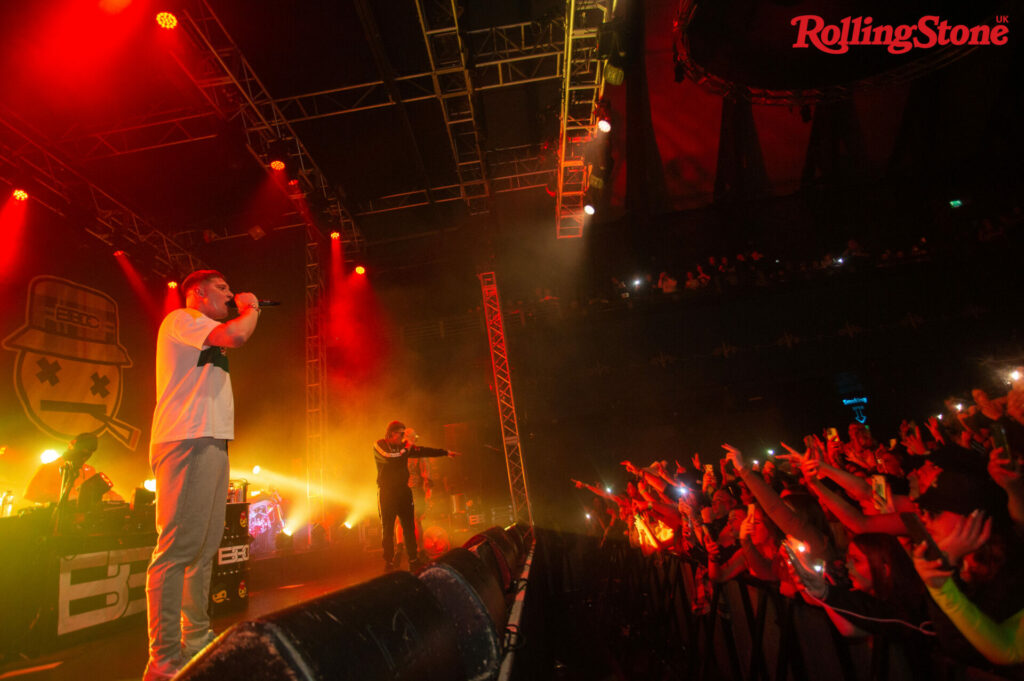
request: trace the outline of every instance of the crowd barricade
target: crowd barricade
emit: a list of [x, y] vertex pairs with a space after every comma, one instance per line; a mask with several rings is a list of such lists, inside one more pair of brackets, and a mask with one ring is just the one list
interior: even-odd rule
[[817, 679], [834, 679], [842, 681], [993, 680], [1019, 677], [971, 667], [945, 656], [937, 645], [931, 653], [929, 669], [912, 669], [901, 643], [880, 636], [842, 637], [823, 609], [780, 594], [777, 584], [762, 582], [747, 576], [714, 585], [710, 594], [701, 594], [695, 577], [696, 561], [659, 552], [647, 557], [625, 543], [598, 548], [597, 541], [583, 536], [576, 541], [577, 549], [568, 553], [564, 570], [574, 584], [568, 589], [580, 598], [594, 598], [600, 620], [595, 626], [609, 632], [637, 626], [635, 634], [664, 667], [663, 672], [676, 677], [705, 681], [728, 679], [735, 681], [811, 681]]

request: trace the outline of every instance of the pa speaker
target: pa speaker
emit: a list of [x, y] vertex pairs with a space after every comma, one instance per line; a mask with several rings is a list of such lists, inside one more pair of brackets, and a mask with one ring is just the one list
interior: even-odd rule
[[230, 628], [193, 660], [175, 677], [176, 681], [275, 681], [282, 679], [297, 681], [409, 681], [420, 679], [463, 681], [465, 677], [453, 626], [425, 584], [408, 573], [396, 572]]
[[501, 657], [501, 643], [497, 632], [503, 630], [506, 616], [504, 596], [494, 574], [469, 550], [460, 547], [445, 554], [418, 575], [440, 604], [454, 624], [466, 678], [470, 681], [482, 681], [493, 678], [497, 672]]

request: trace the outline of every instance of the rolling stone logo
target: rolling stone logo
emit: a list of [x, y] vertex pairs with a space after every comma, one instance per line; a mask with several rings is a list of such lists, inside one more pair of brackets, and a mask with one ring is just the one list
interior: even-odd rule
[[848, 52], [851, 46], [887, 46], [887, 51], [893, 54], [902, 54], [914, 49], [926, 49], [938, 46], [989, 45], [1003, 46], [1008, 43], [1008, 16], [1002, 15], [996, 16], [996, 26], [980, 25], [970, 27], [961, 24], [953, 25], [935, 15], [922, 16], [916, 24], [892, 25], [881, 24], [875, 25], [872, 17], [845, 17], [836, 24], [829, 24], [820, 16], [808, 14], [794, 17], [790, 24], [797, 27], [797, 37], [792, 47], [797, 48], [813, 47], [827, 54], [843, 54]]

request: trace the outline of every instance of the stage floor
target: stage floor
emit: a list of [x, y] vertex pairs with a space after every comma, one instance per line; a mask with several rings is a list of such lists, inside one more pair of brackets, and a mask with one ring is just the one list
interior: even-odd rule
[[[28, 660], [10, 662], [0, 667], [0, 681], [15, 679], [22, 681], [124, 681], [141, 679], [147, 659], [147, 640], [145, 618], [139, 617], [136, 621], [115, 633]], [[249, 604], [246, 610], [214, 619], [213, 626], [216, 632], [221, 633], [234, 623], [264, 615], [373, 578], [384, 573], [379, 553], [365, 553], [359, 560], [350, 562], [332, 574], [321, 578], [295, 583], [288, 583], [250, 592]]]

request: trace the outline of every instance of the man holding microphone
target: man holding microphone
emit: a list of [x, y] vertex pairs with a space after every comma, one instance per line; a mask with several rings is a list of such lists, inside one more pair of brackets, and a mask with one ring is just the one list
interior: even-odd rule
[[[214, 639], [209, 623], [208, 602], [212, 567], [223, 533], [229, 474], [227, 443], [234, 438], [234, 402], [225, 348], [239, 348], [247, 342], [255, 330], [259, 316], [259, 301], [251, 292], [233, 295], [222, 274], [210, 269], [191, 273], [181, 285], [187, 306], [170, 312], [160, 326], [157, 341], [156, 364], [157, 403], [154, 413], [149, 459], [156, 479], [156, 516], [158, 539], [147, 573], [146, 585], [150, 655], [143, 681], [157, 681], [170, 678], [196, 653]], [[238, 316], [226, 322], [231, 300], [238, 309]]]

